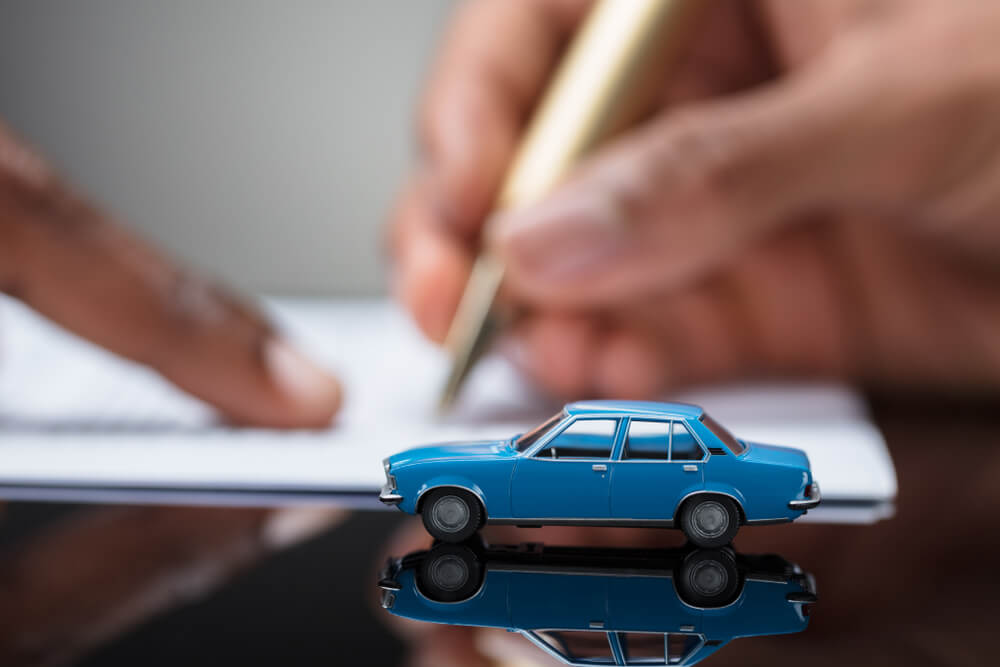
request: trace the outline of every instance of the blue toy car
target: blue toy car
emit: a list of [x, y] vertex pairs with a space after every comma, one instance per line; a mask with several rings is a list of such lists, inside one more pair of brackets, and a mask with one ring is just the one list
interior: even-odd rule
[[692, 665], [710, 656], [734, 638], [795, 633], [807, 628], [811, 605], [817, 601], [813, 577], [777, 555], [743, 555], [728, 548], [708, 550], [693, 548], [656, 550], [549, 546], [545, 545], [492, 546], [438, 543], [434, 548], [390, 560], [379, 581], [382, 606], [396, 616], [427, 622], [508, 629], [519, 633], [554, 658], [570, 665]]
[[383, 461], [387, 480], [379, 499], [412, 514], [421, 514], [426, 528], [433, 537], [452, 544], [466, 540], [487, 522], [530, 526], [549, 525], [592, 525], [680, 527], [695, 546], [716, 547], [730, 543], [741, 525], [770, 524], [794, 520], [821, 502], [806, 454], [798, 449], [753, 443], [737, 439], [697, 406], [674, 403], [590, 401], [574, 403], [531, 431], [506, 440], [442, 444], [406, 450]]

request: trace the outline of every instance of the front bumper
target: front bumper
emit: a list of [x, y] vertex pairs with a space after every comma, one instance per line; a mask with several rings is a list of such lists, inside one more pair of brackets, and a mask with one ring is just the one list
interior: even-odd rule
[[808, 498], [797, 500], [792, 500], [787, 504], [790, 509], [802, 511], [812, 509], [819, 505], [821, 501], [821, 496], [819, 484], [814, 481], [811, 486], [810, 497]]
[[387, 505], [394, 506], [399, 505], [403, 500], [403, 496], [399, 494], [395, 488], [393, 488], [390, 482], [386, 482], [383, 486], [380, 492], [379, 499], [381, 502]]
[[403, 497], [397, 492], [397, 488], [395, 476], [390, 471], [391, 467], [388, 457], [382, 461], [386, 481], [380, 492], [379, 498], [381, 502], [387, 505], [394, 506], [398, 505], [403, 501]]
[[381, 590], [381, 606], [385, 609], [391, 609], [395, 602], [397, 592], [401, 590], [401, 586], [397, 580], [397, 575], [400, 568], [399, 562], [390, 558], [379, 577], [378, 586]]

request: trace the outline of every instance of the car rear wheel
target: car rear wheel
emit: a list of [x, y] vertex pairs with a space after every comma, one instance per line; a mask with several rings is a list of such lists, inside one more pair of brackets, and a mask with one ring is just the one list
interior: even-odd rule
[[681, 528], [691, 543], [703, 548], [715, 548], [727, 545], [732, 541], [739, 529], [740, 516], [735, 501], [725, 496], [706, 495], [693, 498], [684, 505], [681, 517]]
[[485, 517], [477, 497], [464, 490], [447, 488], [430, 491], [422, 506], [422, 518], [425, 528], [432, 537], [447, 543], [458, 543], [464, 541], [477, 532]]

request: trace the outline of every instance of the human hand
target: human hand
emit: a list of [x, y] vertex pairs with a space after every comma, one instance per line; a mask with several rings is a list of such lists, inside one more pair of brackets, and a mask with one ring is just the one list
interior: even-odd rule
[[[848, 378], [876, 384], [995, 389], [1000, 383], [1000, 345], [995, 334], [1000, 313], [1000, 229], [991, 223], [1000, 211], [1000, 45], [1000, 9], [987, 4], [859, 0], [822, 3], [770, 2], [715, 2], [678, 76], [665, 86], [662, 112], [595, 154], [542, 203], [499, 217], [491, 242], [507, 264], [505, 298], [531, 311], [515, 334], [517, 358], [544, 387], [559, 395], [649, 396], [679, 385], [738, 377], [781, 375]], [[517, 3], [482, 0], [464, 6], [447, 37], [420, 117], [424, 162], [404, 191], [393, 218], [391, 242], [397, 265], [397, 293], [431, 339], [442, 340], [466, 279], [480, 230], [529, 110], [589, 2], [545, 0]]]
[[14, 296], [62, 326], [122, 356], [150, 366], [180, 388], [213, 404], [227, 417], [239, 423], [276, 427], [319, 427], [328, 423], [340, 404], [341, 392], [339, 384], [284, 341], [259, 313], [220, 288], [180, 268], [68, 189], [37, 156], [27, 149], [0, 122], [0, 291]]

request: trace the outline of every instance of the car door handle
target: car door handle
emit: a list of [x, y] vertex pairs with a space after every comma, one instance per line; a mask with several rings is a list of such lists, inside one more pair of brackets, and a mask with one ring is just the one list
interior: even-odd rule
[[698, 471], [698, 466], [693, 464], [685, 464], [682, 469], [686, 472], [694, 472]]
[[605, 464], [593, 464], [592, 466], [592, 470], [600, 472], [604, 472], [607, 471], [607, 465]]

